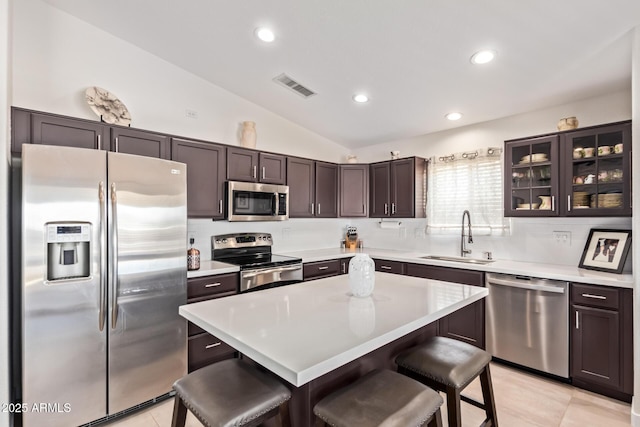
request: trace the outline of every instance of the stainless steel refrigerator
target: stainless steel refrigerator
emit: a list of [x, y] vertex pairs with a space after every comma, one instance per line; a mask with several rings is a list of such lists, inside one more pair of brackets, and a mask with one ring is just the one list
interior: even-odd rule
[[180, 163], [152, 158], [96, 150], [24, 144], [22, 148], [22, 309], [21, 321], [22, 343], [22, 402], [26, 405], [22, 421], [24, 427], [76, 426], [117, 413], [170, 392], [172, 383], [187, 372], [186, 323], [178, 314], [178, 306], [186, 303], [186, 166]]

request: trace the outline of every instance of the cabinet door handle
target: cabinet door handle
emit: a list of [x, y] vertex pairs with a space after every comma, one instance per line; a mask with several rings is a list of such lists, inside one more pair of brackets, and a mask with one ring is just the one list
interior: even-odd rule
[[590, 294], [582, 294], [582, 297], [594, 299], [605, 300], [608, 298], [606, 296]]
[[119, 152], [119, 139], [117, 136], [115, 139], [115, 152]]
[[99, 133], [97, 136], [97, 149], [100, 150], [102, 149], [101, 136]]
[[387, 215], [388, 213], [388, 205], [386, 202], [384, 205], [384, 214]]
[[219, 201], [219, 213], [222, 214], [223, 212], [223, 201], [221, 198]]
[[341, 264], [341, 266], [342, 274], [346, 274], [346, 262], [343, 261]]
[[392, 268], [391, 266], [383, 265], [381, 265], [380, 268], [386, 270], [391, 270]]
[[315, 215], [314, 208], [314, 203], [311, 203], [311, 214], [312, 216]]
[[320, 215], [321, 213], [321, 206], [319, 202], [317, 205], [317, 214]]
[[215, 282], [217, 283], [213, 283], [205, 285], [205, 288], [209, 288], [214, 287], [221, 286], [221, 283], [219, 282]]
[[263, 166], [262, 169], [262, 178], [263, 180], [266, 179], [266, 167]]
[[319, 269], [317, 270], [325, 270], [329, 268], [328, 266], [322, 266], [317, 268]]
[[576, 329], [579, 329], [579, 313], [577, 310], [575, 313], [576, 320], [575, 318], [576, 322]]
[[567, 195], [568, 203], [568, 208], [567, 206], [568, 211], [571, 211], [571, 195]]
[[257, 166], [254, 165], [253, 168], [252, 176], [255, 180], [257, 177]]
[[205, 349], [210, 349], [218, 346], [221, 345], [221, 342], [216, 342], [218, 343], [213, 343], [205, 346]]
[[556, 208], [556, 196], [551, 196], [551, 211], [554, 212], [555, 212]]
[[393, 216], [396, 212], [396, 205], [397, 204], [393, 203], [391, 205], [391, 213]]

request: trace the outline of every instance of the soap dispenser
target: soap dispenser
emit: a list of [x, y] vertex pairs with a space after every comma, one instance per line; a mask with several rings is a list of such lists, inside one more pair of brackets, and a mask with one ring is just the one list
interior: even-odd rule
[[200, 267], [200, 251], [193, 247], [195, 239], [190, 237], [190, 242], [191, 248], [187, 252], [187, 267], [188, 271], [198, 270]]

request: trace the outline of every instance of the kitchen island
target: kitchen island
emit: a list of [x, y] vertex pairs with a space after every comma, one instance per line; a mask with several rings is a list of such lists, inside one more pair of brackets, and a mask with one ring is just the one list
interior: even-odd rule
[[350, 297], [347, 276], [339, 276], [181, 306], [179, 311], [182, 316], [233, 347], [245, 357], [261, 365], [289, 383], [292, 390], [291, 410], [293, 426], [313, 426], [313, 405], [333, 390], [349, 383], [375, 368], [394, 368], [393, 359], [397, 353], [421, 342], [436, 334], [433, 322], [488, 295], [488, 291], [483, 288], [376, 272], [376, 286], [372, 296], [365, 298]]

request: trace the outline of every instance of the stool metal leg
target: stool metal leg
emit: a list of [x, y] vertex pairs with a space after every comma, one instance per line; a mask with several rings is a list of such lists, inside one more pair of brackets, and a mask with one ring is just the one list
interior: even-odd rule
[[488, 423], [485, 426], [498, 427], [497, 414], [491, 378], [489, 365], [487, 364], [484, 370], [481, 372], [480, 377], [482, 391], [484, 403], [484, 407]]
[[175, 395], [174, 408], [172, 422], [171, 427], [184, 427], [186, 422], [187, 408], [181, 398], [177, 394]]

